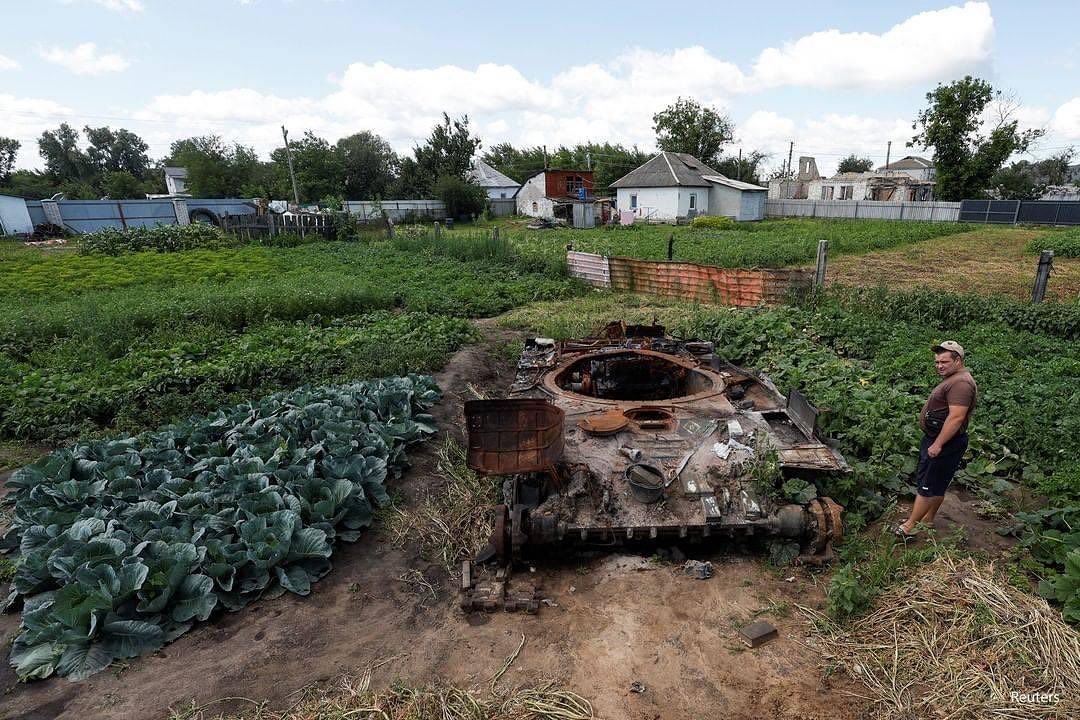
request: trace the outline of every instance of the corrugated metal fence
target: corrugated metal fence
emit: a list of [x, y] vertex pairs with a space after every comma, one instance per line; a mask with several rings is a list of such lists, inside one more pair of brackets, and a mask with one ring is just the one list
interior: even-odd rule
[[254, 204], [240, 199], [222, 199], [166, 198], [150, 200], [90, 200], [26, 201], [27, 210], [34, 226], [49, 224], [57, 225], [77, 234], [92, 232], [106, 228], [123, 229], [137, 227], [154, 227], [159, 225], [186, 224], [191, 220], [218, 220], [225, 215], [246, 214], [254, 211]]
[[963, 200], [959, 216], [960, 221], [965, 222], [995, 224], [1014, 224], [1021, 223], [1060, 225], [1080, 225], [1080, 201], [1030, 201], [1008, 200]]
[[493, 217], [507, 217], [516, 214], [516, 200], [512, 198], [498, 199], [493, 198], [488, 200], [488, 205], [490, 212]]
[[768, 199], [766, 203], [766, 217], [798, 217], [864, 219], [879, 219], [913, 221], [956, 222], [959, 218], [961, 203], [940, 201], [924, 202], [889, 202], [881, 201]]
[[596, 286], [657, 295], [679, 299], [741, 307], [782, 303], [792, 294], [805, 293], [811, 289], [814, 274], [800, 270], [762, 270], [730, 269], [680, 262], [659, 262], [568, 251], [567, 258], [569, 274]]

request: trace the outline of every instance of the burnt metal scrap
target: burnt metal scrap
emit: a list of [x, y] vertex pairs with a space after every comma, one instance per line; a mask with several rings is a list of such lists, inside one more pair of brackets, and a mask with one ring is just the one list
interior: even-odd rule
[[831, 543], [842, 538], [841, 507], [829, 498], [817, 498], [804, 505], [779, 503], [761, 482], [849, 471], [842, 456], [815, 435], [817, 410], [796, 390], [784, 397], [765, 377], [716, 358], [713, 343], [672, 338], [658, 325], [637, 326], [611, 323], [595, 336], [559, 342], [538, 337], [526, 340], [508, 399], [467, 401], [468, 463], [477, 473], [512, 476], [504, 487], [505, 503], [496, 508], [496, 525], [488, 553], [505, 565], [516, 559], [574, 548], [609, 548], [634, 542], [685, 543], [741, 536], [775, 536], [799, 542], [807, 554], [829, 555]]

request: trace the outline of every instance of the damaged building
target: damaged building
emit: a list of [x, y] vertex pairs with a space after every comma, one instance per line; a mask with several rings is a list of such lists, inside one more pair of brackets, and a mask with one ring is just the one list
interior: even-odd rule
[[794, 178], [772, 179], [769, 185], [769, 199], [802, 199], [830, 201], [835, 200], [924, 202], [933, 200], [933, 164], [927, 160], [910, 156], [875, 171], [838, 173], [828, 178], [823, 178], [818, 171], [815, 158], [804, 156], [799, 158], [799, 171]]
[[592, 170], [564, 169], [542, 169], [525, 178], [520, 188], [514, 194], [517, 214], [538, 218], [557, 219], [575, 227], [587, 228], [606, 223], [610, 216], [610, 203], [608, 199], [595, 197], [594, 176]]

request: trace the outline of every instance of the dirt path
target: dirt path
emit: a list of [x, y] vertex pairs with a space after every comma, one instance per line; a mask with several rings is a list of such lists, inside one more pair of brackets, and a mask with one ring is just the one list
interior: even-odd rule
[[[235, 696], [270, 701], [275, 708], [290, 707], [299, 688], [361, 669], [378, 659], [397, 658], [374, 673], [376, 686], [398, 679], [420, 684], [437, 680], [485, 687], [525, 635], [526, 645], [501, 682], [509, 685], [554, 678], [592, 701], [599, 717], [662, 720], [695, 717], [817, 719], [840, 720], [864, 716], [863, 702], [845, 693], [858, 689], [840, 677], [824, 685], [819, 663], [794, 604], [817, 606], [823, 601], [823, 581], [805, 570], [772, 570], [751, 556], [711, 554], [717, 574], [705, 582], [684, 576], [676, 563], [660, 563], [625, 554], [572, 560], [535, 568], [553, 603], [535, 616], [499, 613], [468, 618], [459, 611], [446, 574], [409, 551], [393, 548], [374, 532], [334, 553], [334, 570], [305, 597], [286, 595], [207, 622], [156, 653], [75, 684], [59, 678], [26, 685], [18, 684], [5, 659], [0, 665], [0, 718], [131, 720], [168, 717], [168, 708]], [[463, 427], [462, 400], [471, 396], [465, 384], [502, 394], [511, 380], [504, 345], [517, 336], [488, 321], [479, 324], [485, 340], [456, 354], [437, 380], [447, 393], [435, 411], [440, 426], [458, 434]], [[780, 630], [780, 639], [752, 651], [743, 647], [733, 629], [757, 616], [771, 620]], [[431, 443], [412, 455], [415, 463], [400, 486], [407, 501], [433, 480]], [[438, 590], [437, 599], [415, 593], [398, 578], [408, 569], [420, 569]], [[18, 615], [0, 616], [0, 644], [6, 647], [18, 629]], [[207, 712], [245, 708], [245, 703], [213, 704]], [[645, 693], [629, 692], [634, 681], [644, 684]]]
[[[1046, 230], [989, 227], [975, 231], [941, 237], [899, 248], [860, 255], [848, 255], [829, 259], [827, 273], [829, 282], [871, 287], [882, 286], [896, 290], [917, 287], [984, 294], [1000, 294], [1029, 301], [1038, 257], [1024, 252], [1024, 245], [1033, 238], [1045, 234]], [[1080, 295], [1080, 259], [1056, 258], [1048, 287], [1049, 296], [1062, 301], [1076, 300]]]

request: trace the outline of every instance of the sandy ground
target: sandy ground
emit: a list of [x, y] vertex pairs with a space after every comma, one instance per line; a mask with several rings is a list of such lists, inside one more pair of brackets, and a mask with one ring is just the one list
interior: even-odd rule
[[[860, 689], [840, 674], [826, 679], [796, 604], [820, 608], [826, 580], [800, 568], [772, 569], [753, 555], [718, 551], [691, 556], [714, 562], [716, 576], [700, 581], [683, 575], [679, 565], [627, 554], [570, 559], [517, 570], [539, 583], [555, 605], [535, 614], [463, 615], [449, 577], [436, 565], [423, 561], [412, 548], [396, 549], [374, 532], [334, 553], [334, 570], [305, 597], [290, 596], [258, 602], [238, 613], [219, 615], [157, 652], [75, 684], [59, 678], [19, 685], [6, 661], [0, 664], [0, 718], [130, 720], [168, 717], [169, 709], [238, 697], [269, 701], [276, 710], [291, 706], [300, 688], [394, 658], [374, 672], [374, 684], [383, 686], [397, 679], [420, 684], [438, 680], [484, 688], [525, 636], [524, 648], [501, 682], [510, 685], [554, 679], [592, 701], [598, 717], [661, 720], [681, 718], [765, 718], [842, 720], [869, 716], [865, 702], [850, 694]], [[485, 342], [459, 352], [437, 379], [448, 392], [435, 411], [441, 427], [460, 433], [466, 381], [491, 393], [503, 393], [511, 378], [501, 346], [518, 336], [484, 321]], [[414, 465], [400, 484], [406, 502], [434, 481], [431, 442], [413, 454]], [[756, 618], [770, 620], [780, 629], [779, 639], [751, 651], [737, 640], [735, 629]], [[438, 595], [419, 593], [398, 578], [408, 569], [422, 570]], [[18, 615], [0, 616], [0, 644], [6, 647], [18, 630]], [[962, 501], [947, 504], [939, 520], [967, 512]], [[207, 711], [251, 709], [245, 702], [213, 704]], [[645, 685], [643, 694], [629, 691], [635, 681]]]
[[[1046, 234], [1045, 230], [1022, 228], [1002, 228], [988, 227], [971, 232], [945, 236], [903, 247], [860, 255], [848, 255], [828, 259], [827, 282], [875, 287], [883, 286], [893, 290], [920, 287], [958, 292], [1005, 295], [1019, 300], [1030, 301], [1038, 257], [1024, 252], [1024, 246], [1031, 239]], [[1080, 258], [1058, 258], [1054, 259], [1054, 267], [1048, 285], [1048, 296], [1059, 301], [1075, 301], [1080, 295]]]

